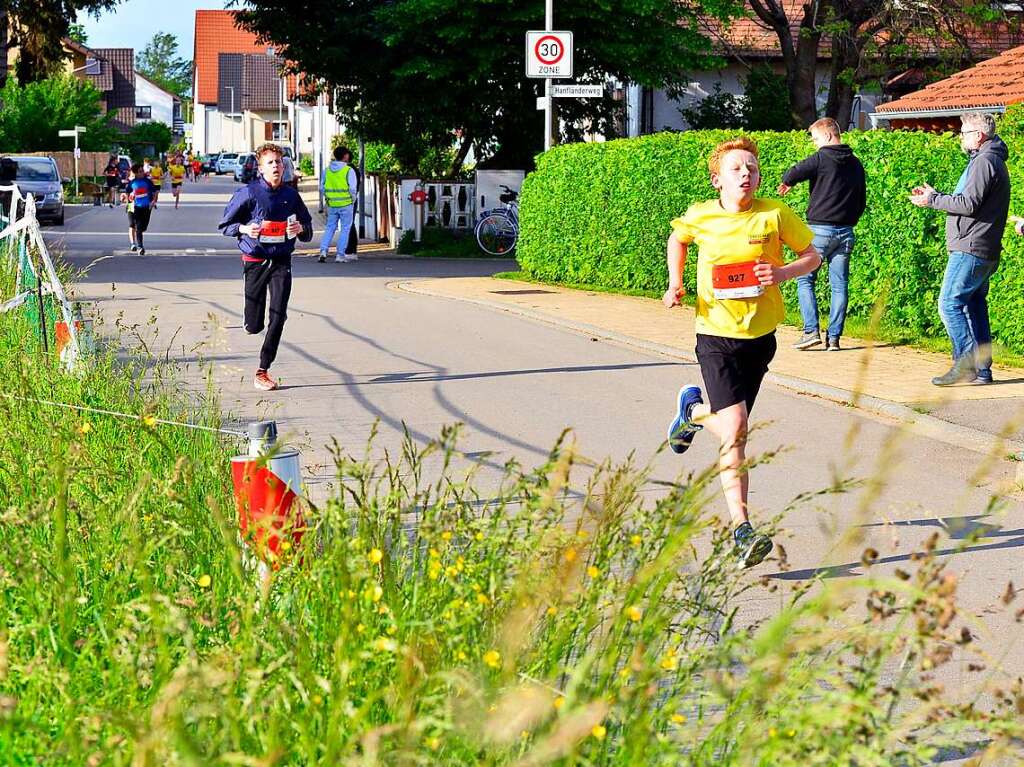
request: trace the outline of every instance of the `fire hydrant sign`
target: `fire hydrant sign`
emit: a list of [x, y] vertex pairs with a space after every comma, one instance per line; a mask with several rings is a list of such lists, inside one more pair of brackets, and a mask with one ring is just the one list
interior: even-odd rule
[[572, 31], [528, 31], [526, 35], [526, 76], [532, 78], [571, 78], [573, 74], [573, 54]]

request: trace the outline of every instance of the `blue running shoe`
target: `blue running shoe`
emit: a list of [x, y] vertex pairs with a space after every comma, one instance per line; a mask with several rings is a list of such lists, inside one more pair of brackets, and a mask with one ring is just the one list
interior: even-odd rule
[[682, 454], [689, 448], [696, 433], [704, 427], [691, 423], [690, 417], [693, 406], [703, 402], [700, 388], [695, 386], [685, 386], [680, 389], [678, 396], [677, 414], [668, 429], [667, 436], [668, 442], [672, 451], [678, 454]]

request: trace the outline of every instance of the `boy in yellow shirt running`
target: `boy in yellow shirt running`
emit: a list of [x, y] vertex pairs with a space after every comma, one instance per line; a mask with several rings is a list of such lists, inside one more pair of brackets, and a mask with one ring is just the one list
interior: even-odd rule
[[180, 155], [175, 155], [170, 164], [168, 170], [171, 180], [172, 194], [175, 201], [175, 209], [179, 209], [180, 197], [180, 190], [186, 174], [186, 168], [182, 163], [182, 159]]
[[[699, 246], [697, 267], [696, 354], [709, 400], [705, 405], [699, 386], [684, 386], [677, 397], [677, 413], [667, 432], [670, 448], [678, 454], [687, 451], [697, 431], [707, 426], [721, 441], [720, 477], [733, 528], [736, 551], [745, 568], [761, 563], [774, 547], [770, 537], [755, 532], [748, 519], [748, 476], [744, 463], [749, 414], [776, 348], [775, 329], [785, 316], [779, 283], [809, 273], [818, 267], [822, 260], [812, 244], [813, 232], [793, 211], [780, 201], [754, 198], [760, 182], [757, 144], [745, 136], [718, 144], [708, 161], [712, 184], [720, 193], [717, 199], [692, 205], [681, 218], [674, 219], [667, 247], [669, 285], [662, 302], [671, 309], [684, 293], [683, 274], [690, 242]], [[787, 265], [783, 260], [783, 244], [799, 255]]]

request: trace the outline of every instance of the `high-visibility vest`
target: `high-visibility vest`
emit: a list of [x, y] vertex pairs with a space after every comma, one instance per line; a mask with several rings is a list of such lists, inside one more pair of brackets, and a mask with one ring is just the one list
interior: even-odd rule
[[333, 170], [328, 167], [325, 178], [324, 194], [329, 207], [344, 207], [354, 204], [348, 185], [348, 173], [351, 167], [343, 162], [341, 169]]

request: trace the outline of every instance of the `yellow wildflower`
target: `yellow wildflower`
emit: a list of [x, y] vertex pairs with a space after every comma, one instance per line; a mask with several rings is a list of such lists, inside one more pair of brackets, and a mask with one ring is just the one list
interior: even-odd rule
[[374, 649], [379, 652], [394, 652], [397, 648], [397, 644], [395, 640], [389, 637], [382, 636], [374, 641], [373, 646]]
[[521, 731], [520, 736], [521, 739], [527, 739], [531, 736], [529, 731], [525, 729]]
[[314, 705], [319, 706], [323, 704], [323, 697], [318, 694], [312, 695], [311, 701]]
[[389, 625], [386, 631], [388, 635], [394, 636], [397, 632], [397, 627], [394, 625]]
[[442, 532], [441, 536], [442, 540], [446, 541], [446, 542], [450, 541], [452, 537], [452, 533], [451, 532], [446, 530], [447, 531]]
[[367, 590], [367, 596], [375, 603], [379, 602], [383, 595], [383, 588], [379, 585], [375, 585]]
[[427, 739], [426, 744], [431, 750], [435, 751], [439, 749], [441, 744], [441, 739], [435, 736]]
[[456, 656], [459, 661], [463, 661], [467, 660], [467, 656], [466, 653], [460, 650], [457, 654]]
[[478, 532], [474, 535], [474, 539], [479, 542], [479, 541], [483, 541], [485, 536], [483, 532]]
[[360, 623], [356, 625], [356, 632], [361, 634], [365, 631], [365, 627], [364, 624]]
[[372, 548], [368, 555], [369, 560], [372, 564], [376, 564], [380, 563], [383, 558], [383, 551], [377, 548]]
[[439, 564], [436, 561], [431, 563], [430, 567], [428, 569], [428, 577], [432, 580], [437, 580], [440, 574], [441, 568]]
[[777, 733], [776, 729], [772, 727], [773, 728], [769, 728], [768, 733], [770, 738], [772, 738], [776, 737]]
[[630, 542], [633, 546], [638, 547], [642, 544], [642, 539], [640, 535], [635, 534], [631, 536]]
[[557, 614], [557, 610], [554, 606], [549, 606], [546, 611], [547, 616], [553, 616]]
[[675, 671], [678, 667], [678, 660], [672, 655], [667, 655], [660, 661], [660, 665], [663, 670], [670, 671]]
[[280, 545], [280, 549], [285, 552], [291, 550], [292, 546], [291, 542], [287, 540], [283, 540]]
[[596, 578], [599, 576], [600, 572], [598, 568], [594, 566], [590, 566], [587, 570], [587, 575], [591, 578]]
[[456, 568], [450, 565], [445, 570], [445, 574], [450, 578], [454, 577], [458, 572]]
[[82, 434], [87, 434], [92, 431], [93, 427], [90, 423], [86, 421], [81, 424], [78, 431]]
[[353, 590], [349, 589], [347, 592], [347, 597], [351, 599], [356, 597], [356, 592]]
[[152, 428], [156, 425], [157, 421], [156, 417], [152, 415], [145, 415], [142, 420], [145, 426]]
[[489, 604], [490, 601], [486, 594], [478, 593], [476, 598], [478, 603], [485, 606]]
[[197, 584], [200, 588], [204, 589], [208, 588], [212, 584], [212, 580], [211, 576], [207, 574], [203, 574], [197, 579]]
[[671, 716], [671, 721], [676, 724], [682, 724], [686, 722], [686, 716], [676, 713]]
[[629, 619], [634, 622], [639, 622], [641, 619], [643, 614], [641, 609], [635, 605], [627, 608], [626, 614]]
[[559, 696], [553, 701], [553, 705], [556, 710], [560, 710], [564, 706], [565, 702], [565, 698], [563, 696]]
[[605, 726], [598, 724], [593, 727], [591, 731], [592, 736], [596, 739], [602, 741], [606, 737], [607, 731]]
[[431, 559], [436, 559], [440, 557], [440, 552], [433, 548], [432, 547], [429, 551], [429, 555]]
[[501, 654], [496, 650], [488, 650], [482, 657], [483, 662], [488, 666], [494, 669], [500, 668], [501, 662]]
[[577, 549], [573, 548], [568, 548], [565, 553], [565, 558], [566, 562], [571, 563], [575, 561], [578, 555]]

